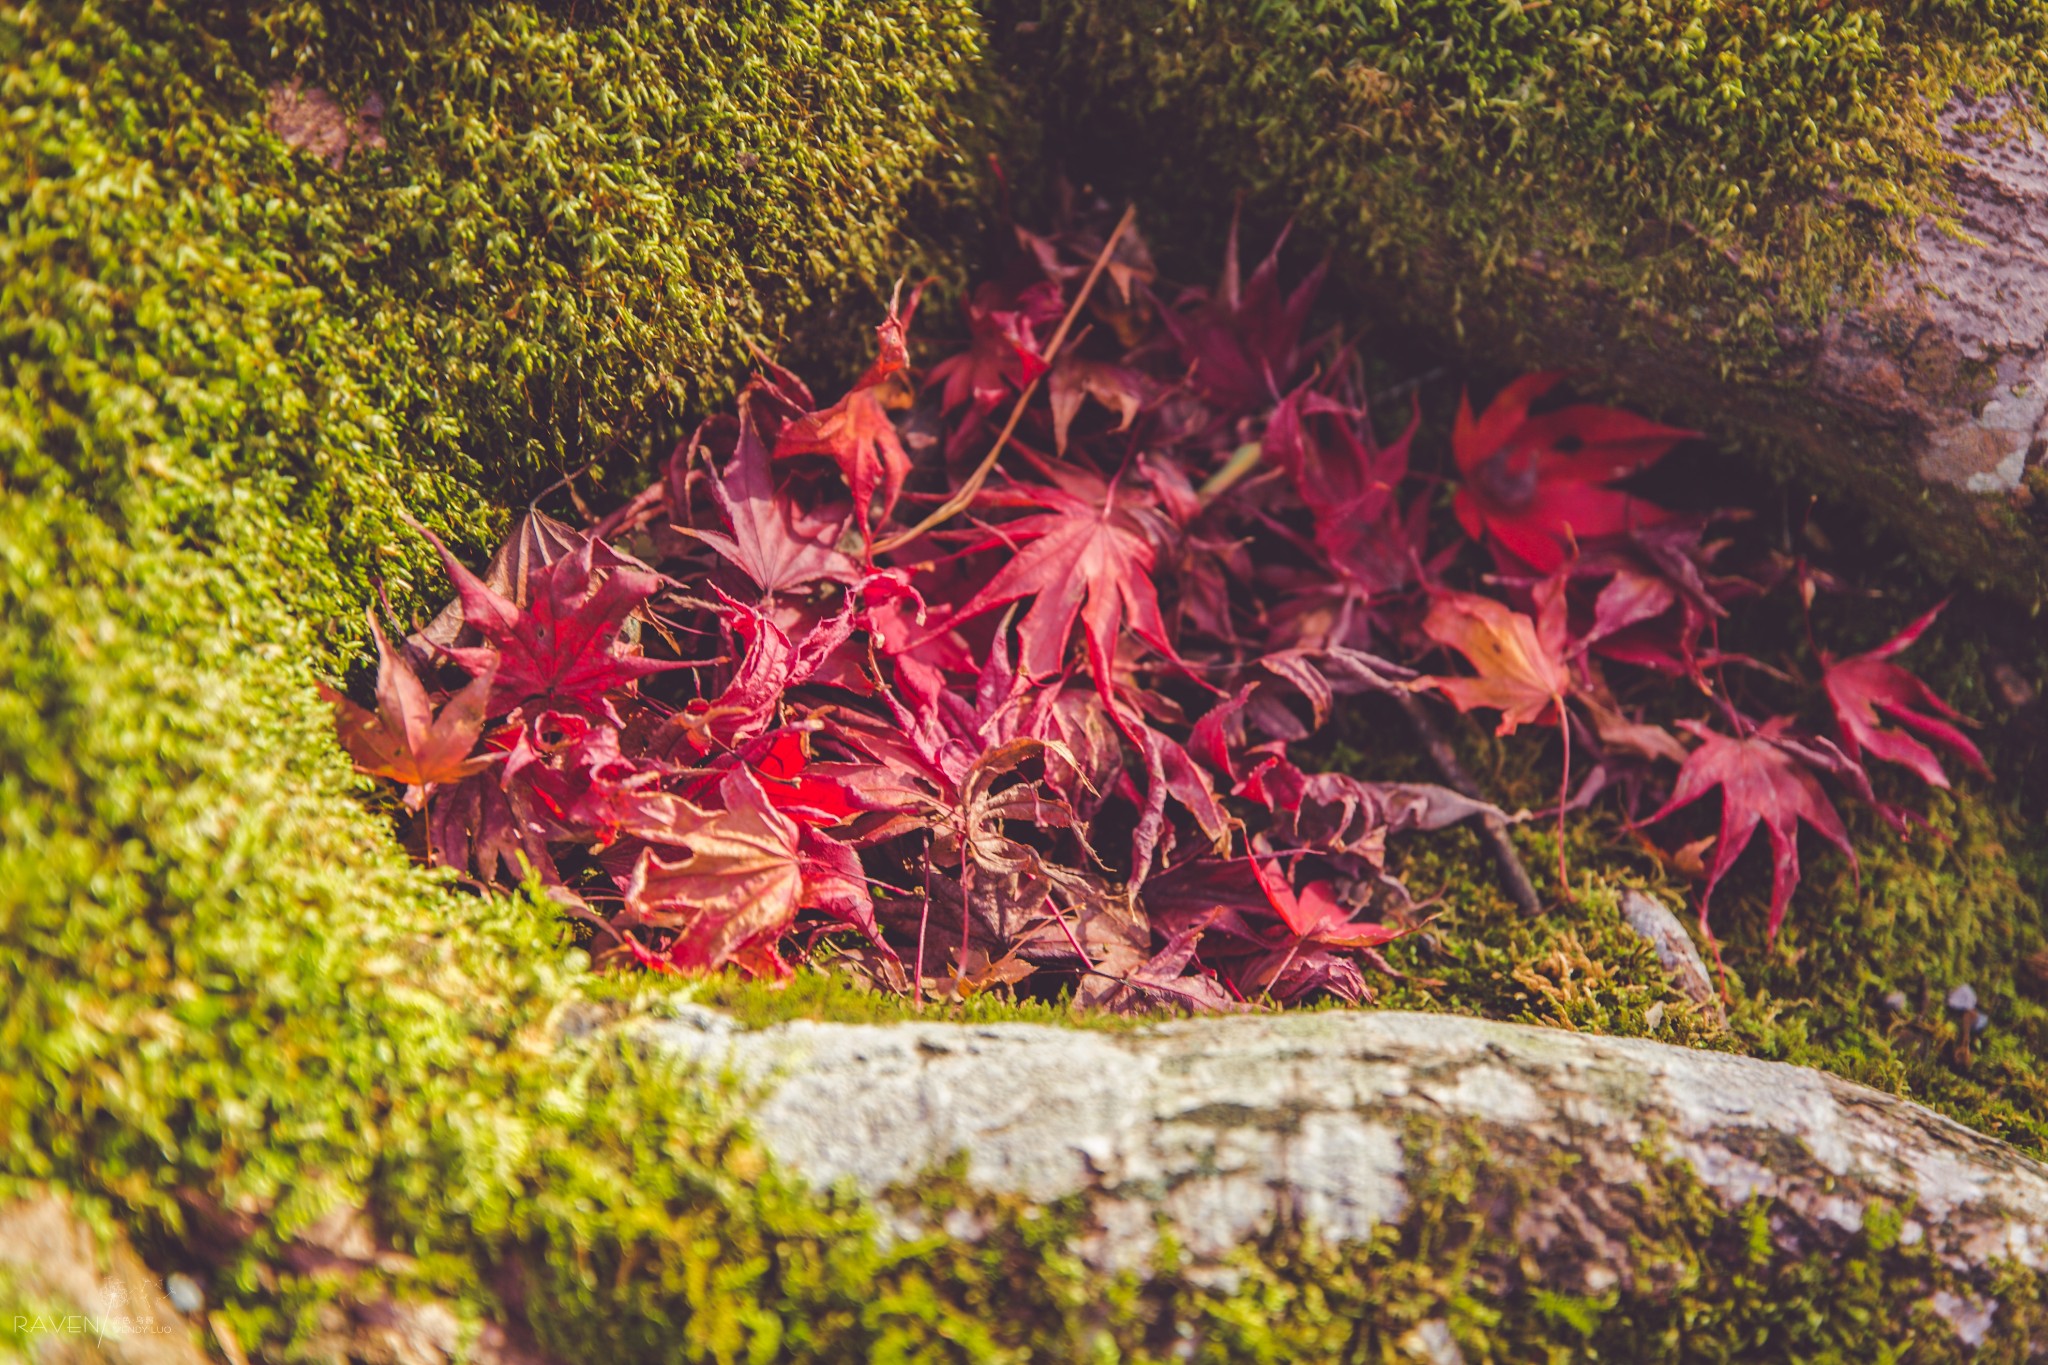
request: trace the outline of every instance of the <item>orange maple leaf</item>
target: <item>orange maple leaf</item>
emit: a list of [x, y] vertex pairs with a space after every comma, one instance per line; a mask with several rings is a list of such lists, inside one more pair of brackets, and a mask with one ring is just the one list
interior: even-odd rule
[[459, 781], [495, 761], [500, 754], [471, 755], [481, 732], [495, 675], [491, 668], [479, 673], [435, 714], [426, 689], [402, 656], [393, 654], [373, 615], [369, 621], [379, 654], [376, 712], [366, 711], [323, 683], [318, 690], [337, 711], [339, 738], [360, 772], [407, 783], [406, 806], [418, 811], [432, 786]]
[[1563, 747], [1563, 771], [1557, 806], [1559, 886], [1567, 897], [1571, 894], [1564, 835], [1571, 762], [1570, 726], [1565, 723], [1565, 700], [1572, 689], [1570, 673], [1564, 661], [1568, 643], [1564, 581], [1561, 575], [1539, 584], [1534, 593], [1537, 615], [1533, 618], [1483, 596], [1447, 590], [1436, 592], [1422, 628], [1430, 640], [1463, 654], [1478, 676], [1418, 679], [1410, 686], [1435, 688], [1465, 712], [1485, 706], [1502, 712], [1496, 734], [1509, 735], [1524, 723], [1557, 723]]
[[1483, 707], [1501, 710], [1497, 734], [1508, 735], [1525, 723], [1557, 723], [1571, 685], [1564, 658], [1567, 645], [1563, 587], [1554, 580], [1537, 589], [1538, 614], [1534, 619], [1485, 596], [1447, 590], [1436, 593], [1421, 628], [1431, 641], [1457, 651], [1474, 667], [1477, 677], [1424, 677], [1416, 685], [1437, 689], [1463, 712]]

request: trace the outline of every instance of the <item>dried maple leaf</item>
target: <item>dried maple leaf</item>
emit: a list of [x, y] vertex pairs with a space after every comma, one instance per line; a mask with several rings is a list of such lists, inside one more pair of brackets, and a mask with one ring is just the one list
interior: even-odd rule
[[[1932, 787], [1947, 789], [1951, 784], [1935, 753], [1914, 734], [1946, 747], [1980, 773], [1987, 771], [1981, 752], [1950, 720], [1961, 717], [1921, 680], [1889, 660], [1919, 640], [1943, 608], [1945, 602], [1933, 608], [1876, 649], [1837, 662], [1824, 656], [1823, 682], [1834, 712], [1843, 748], [1853, 761], [1864, 753], [1905, 767]], [[1901, 728], [1884, 727], [1880, 713]]]
[[266, 127], [289, 147], [325, 159], [331, 168], [339, 169], [350, 154], [360, 149], [381, 150], [387, 145], [380, 126], [386, 108], [381, 96], [373, 93], [351, 114], [327, 91], [317, 87], [307, 88], [297, 79], [273, 84], [266, 89]]
[[1651, 464], [1679, 442], [1701, 433], [1662, 426], [1624, 411], [1591, 405], [1573, 405], [1532, 417], [1528, 407], [1559, 384], [1564, 375], [1553, 372], [1527, 375], [1507, 386], [1477, 419], [1462, 396], [1452, 438], [1454, 459], [1464, 479], [1453, 504], [1460, 523], [1475, 540], [1491, 535], [1495, 542], [1542, 574], [1558, 570], [1573, 545], [1652, 525], [1669, 517], [1662, 508], [1605, 485]]
[[1245, 1009], [1213, 977], [1190, 971], [1207, 923], [1200, 915], [1167, 935], [1165, 944], [1154, 953], [1151, 949], [1152, 929], [1144, 913], [1130, 909], [1097, 914], [1084, 919], [1080, 934], [1090, 961], [1074, 995], [1073, 1008], [1078, 1012], [1097, 1010], [1118, 1014], [1133, 1014], [1164, 1007], [1183, 1013], [1230, 1012]]
[[1564, 594], [1554, 579], [1538, 592], [1538, 616], [1534, 619], [1484, 596], [1447, 590], [1434, 593], [1422, 629], [1427, 638], [1462, 654], [1479, 675], [1472, 678], [1425, 678], [1417, 681], [1442, 693], [1463, 711], [1490, 707], [1501, 711], [1498, 734], [1511, 734], [1523, 723], [1557, 723], [1571, 685], [1564, 659], [1567, 644]]
[[1119, 421], [1113, 432], [1127, 431], [1144, 404], [1145, 379], [1140, 373], [1124, 366], [1083, 359], [1068, 352], [1061, 355], [1051, 372], [1048, 384], [1056, 453], [1065, 456], [1070, 428], [1085, 399], [1090, 398], [1118, 413]]
[[319, 691], [336, 709], [340, 741], [363, 773], [406, 783], [406, 807], [418, 811], [433, 786], [458, 782], [497, 761], [499, 754], [474, 755], [495, 677], [487, 666], [435, 714], [427, 691], [403, 657], [393, 652], [372, 614], [370, 624], [379, 657], [376, 712], [366, 711], [324, 684]]
[[627, 616], [663, 586], [659, 575], [627, 564], [599, 575], [592, 564], [597, 542], [586, 537], [576, 551], [535, 572], [530, 579], [532, 599], [523, 609], [471, 573], [432, 532], [414, 525], [437, 550], [460, 599], [465, 624], [485, 639], [485, 647], [448, 647], [446, 655], [474, 673], [493, 669], [496, 675], [489, 708], [494, 715], [535, 699], [588, 711], [616, 725], [621, 722], [606, 693], [649, 675], [689, 665], [685, 662], [653, 660], [616, 651], [616, 637]]
[[563, 883], [548, 846], [553, 842], [566, 839], [576, 833], [553, 819], [526, 783], [505, 784], [497, 773], [484, 772], [442, 790], [428, 809], [429, 854], [431, 861], [460, 870], [471, 868], [480, 879], [515, 886], [531, 873], [552, 887]]
[[1728, 737], [1694, 721], [1679, 723], [1701, 741], [1680, 770], [1670, 800], [1644, 823], [1654, 823], [1701, 798], [1718, 785], [1722, 792], [1722, 816], [1700, 904], [1700, 923], [1705, 930], [1712, 891], [1750, 842], [1760, 822], [1765, 828], [1772, 848], [1773, 882], [1768, 931], [1774, 938], [1800, 875], [1796, 830], [1802, 819], [1856, 864], [1856, 856], [1841, 819], [1811, 769], [1781, 743], [1790, 721], [1782, 717], [1769, 721], [1745, 738]]

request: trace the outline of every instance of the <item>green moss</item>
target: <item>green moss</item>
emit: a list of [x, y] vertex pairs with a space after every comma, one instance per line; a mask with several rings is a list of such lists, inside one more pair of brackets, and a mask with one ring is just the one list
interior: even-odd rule
[[[1445, 1133], [1410, 1137], [1432, 1159], [1409, 1214], [1365, 1243], [1336, 1248], [1290, 1233], [1237, 1258], [1243, 1278], [1223, 1291], [1179, 1284], [1163, 1294], [1168, 1316], [1202, 1361], [1371, 1361], [1428, 1358], [1425, 1332], [1447, 1333], [1469, 1361], [2023, 1360], [2043, 1314], [2040, 1286], [2031, 1276], [2006, 1278], [1992, 1336], [1973, 1351], [1928, 1307], [1934, 1291], [1970, 1294], [1931, 1257], [1901, 1246], [1884, 1218], [1827, 1252], [1786, 1250], [1773, 1227], [1779, 1212], [1763, 1199], [1731, 1213], [1683, 1170], [1650, 1164], [1648, 1178], [1631, 1186], [1611, 1185], [1563, 1165], [1549, 1190], [1500, 1183], [1484, 1149]], [[1584, 1208], [1628, 1210], [1632, 1275], [1613, 1282], [1586, 1270], [1599, 1259], [1567, 1233], [1541, 1252], [1515, 1235], [1515, 1219], [1550, 1194], [1578, 1201], [1582, 1181], [1595, 1187]]]
[[[390, 515], [398, 504], [480, 546], [498, 526], [492, 505], [593, 461], [623, 466], [686, 412], [725, 394], [750, 342], [776, 349], [808, 336], [858, 348], [864, 315], [895, 274], [931, 259], [903, 227], [912, 206], [955, 202], [979, 32], [963, 4], [907, 0], [898, 6], [779, 4], [734, 21], [701, 6], [618, 5], [591, 19], [527, 4], [399, 7], [330, 15], [314, 4], [201, 9], [135, 3], [31, 5], [0, 10], [0, 50], [9, 94], [5, 324], [18, 378], [5, 409], [11, 484], [58, 484], [110, 511], [138, 477], [157, 481], [156, 496], [123, 507], [207, 544], [236, 543], [300, 610], [351, 618], [377, 576], [405, 591], [426, 559]], [[338, 166], [289, 148], [265, 128], [265, 87], [286, 78], [386, 101], [383, 149], [357, 148]]]
[[[2045, 1317], [2039, 1280], [2021, 1272], [1972, 1283], [1901, 1239], [1903, 1210], [1875, 1210], [1862, 1231], [1801, 1250], [1782, 1210], [1765, 1198], [1731, 1211], [1682, 1168], [1647, 1159], [1642, 1180], [1620, 1183], [1565, 1163], [1506, 1180], [1496, 1153], [1466, 1134], [1418, 1125], [1407, 1137], [1417, 1177], [1404, 1216], [1363, 1241], [1334, 1246], [1287, 1227], [1234, 1252], [1221, 1267], [1193, 1267], [1166, 1236], [1153, 1276], [1106, 1276], [1086, 1270], [1069, 1251], [1086, 1229], [1072, 1204], [1037, 1210], [972, 1192], [955, 1167], [892, 1197], [901, 1212], [933, 1222], [964, 1214], [989, 1230], [972, 1251], [937, 1237], [904, 1245], [878, 1283], [875, 1305], [934, 1325], [971, 1320], [938, 1354], [897, 1353], [917, 1337], [891, 1337], [874, 1358], [927, 1359], [1270, 1362], [1424, 1360], [1430, 1332], [1448, 1333], [1468, 1361], [2023, 1360]], [[1966, 1300], [1995, 1293], [1999, 1306], [1988, 1338], [1973, 1349], [1930, 1306], [1942, 1291]], [[1519, 1233], [1524, 1216], [1553, 1217], [1560, 1204], [1574, 1204], [1586, 1219], [1539, 1249]], [[1630, 1273], [1609, 1278], [1590, 1228], [1629, 1239]]]
[[829, 962], [802, 967], [787, 984], [771, 984], [728, 974], [711, 978], [684, 989], [691, 1000], [726, 1012], [746, 1027], [764, 1027], [798, 1018], [848, 1023], [874, 1023], [910, 1021], [969, 1023], [1014, 1022], [1111, 1027], [1126, 1026], [1130, 1021], [1114, 1016], [1076, 1016], [1061, 1003], [1015, 1000], [1000, 991], [969, 996], [965, 1000], [918, 1003], [892, 994], [870, 990]]
[[2032, 0], [1993, 4], [1581, 0], [1544, 5], [1328, 0], [1254, 6], [1150, 0], [1051, 0], [1017, 38], [1001, 23], [1012, 70], [1068, 94], [1050, 106], [1056, 145], [1114, 184], [1136, 177], [1166, 203], [1213, 217], [1217, 206], [1184, 204], [1219, 183], [1243, 185], [1276, 210], [1293, 210], [1353, 256], [1412, 282], [1418, 310], [1435, 311], [1459, 290], [1466, 302], [1540, 269], [1615, 290], [1641, 312], [1766, 336], [1790, 311], [1810, 317], [1879, 264], [1899, 228], [1948, 200], [1934, 116], [1958, 82], [1983, 90], [2048, 86], [2048, 5]]
[[268, 224], [298, 273], [352, 318], [378, 405], [440, 463], [478, 469], [502, 492], [523, 497], [547, 476], [643, 451], [651, 429], [726, 396], [751, 343], [816, 362], [865, 350], [878, 301], [896, 276], [940, 263], [903, 226], [911, 209], [943, 207], [974, 163], [962, 143], [977, 136], [965, 115], [981, 44], [978, 19], [965, 0], [787, 0], [739, 8], [637, 1], [593, 7], [279, 0], [214, 8], [209, 27], [249, 73], [221, 79], [218, 98], [252, 109], [261, 81], [288, 77], [385, 103], [385, 151], [355, 154], [337, 171], [299, 158]]
[[1430, 346], [1512, 369], [1583, 367], [1643, 410], [1735, 439], [1740, 454], [1880, 511], [1946, 573], [2048, 601], [2048, 551], [2004, 506], [1921, 477], [1909, 433], [1835, 414], [1811, 395], [1805, 355], [1824, 315], [1866, 294], [1929, 216], [1947, 224], [1954, 208], [1936, 118], [1954, 88], [2048, 92], [2048, 2], [1916, 3], [1911, 0], [1570, 0], [1541, 4], [1440, 0], [1301, 0], [1252, 6], [1192, 0], [1016, 0], [990, 26], [1005, 70], [1045, 108], [1047, 154], [1106, 192], [1135, 196], [1152, 224], [1165, 224], [1163, 259], [1179, 279], [1209, 279], [1235, 189], [1266, 229], [1291, 219], [1317, 248], [1333, 251], [1346, 320], [1378, 330], [1403, 355]]

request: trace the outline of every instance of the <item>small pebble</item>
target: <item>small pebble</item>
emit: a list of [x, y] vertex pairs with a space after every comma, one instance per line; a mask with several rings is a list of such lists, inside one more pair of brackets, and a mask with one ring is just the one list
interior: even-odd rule
[[188, 1275], [178, 1271], [165, 1278], [165, 1292], [172, 1306], [181, 1314], [189, 1316], [199, 1313], [204, 1306], [204, 1295], [196, 1281]]
[[1646, 1029], [1653, 1032], [1659, 1029], [1663, 1023], [1665, 1011], [1664, 1004], [1660, 1001], [1649, 1006], [1644, 1015], [1644, 1024]]
[[1883, 998], [1883, 1004], [1886, 1010], [1894, 1014], [1904, 1014], [1908, 1008], [1908, 999], [1904, 992], [1898, 990], [1894, 990], [1887, 993]]
[[1954, 987], [1948, 994], [1946, 1002], [1949, 1009], [1959, 1012], [1977, 1009], [1978, 997], [1972, 986], [1964, 984]]

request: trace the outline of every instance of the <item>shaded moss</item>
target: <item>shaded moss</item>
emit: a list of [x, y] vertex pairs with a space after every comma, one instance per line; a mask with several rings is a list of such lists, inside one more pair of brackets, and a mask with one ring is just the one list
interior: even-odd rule
[[2039, 0], [1970, 3], [1659, 0], [1490, 5], [1454, 0], [1321, 0], [1253, 6], [1149, 0], [1052, 0], [1013, 7], [1024, 25], [993, 25], [1017, 78], [1064, 91], [1048, 108], [1054, 145], [1106, 184], [1137, 185], [1161, 203], [1214, 220], [1213, 185], [1241, 184], [1276, 212], [1294, 211], [1356, 262], [1383, 268], [1412, 285], [1415, 308], [1432, 313], [1550, 270], [1616, 291], [1640, 313], [1764, 339], [1788, 314], [1811, 317], [1899, 247], [1899, 226], [1949, 203], [1934, 115], [1957, 83], [1984, 90], [2048, 88], [2048, 7]]
[[1382, 332], [1403, 355], [1431, 347], [1514, 369], [1582, 367], [1625, 392], [1630, 405], [1732, 438], [1739, 455], [1871, 507], [1903, 529], [1943, 572], [2035, 601], [2048, 600], [2048, 559], [2038, 529], [2009, 506], [1922, 478], [1909, 431], [1842, 415], [1808, 393], [1807, 368], [1823, 316], [1866, 295], [1928, 218], [1950, 229], [1954, 206], [1936, 117], [1955, 89], [2048, 91], [2048, 3], [2030, 0], [1985, 5], [1904, 0], [1645, 0], [1489, 4], [1463, 0], [1303, 0], [1254, 6], [1174, 0], [1016, 0], [990, 27], [1006, 72], [1044, 104], [1048, 154], [1108, 193], [1134, 195], [1154, 220], [1172, 223], [1163, 259], [1183, 279], [1208, 279], [1230, 208], [1218, 185], [1244, 191], [1255, 223], [1297, 222], [1314, 250], [1331, 249], [1348, 318]]

